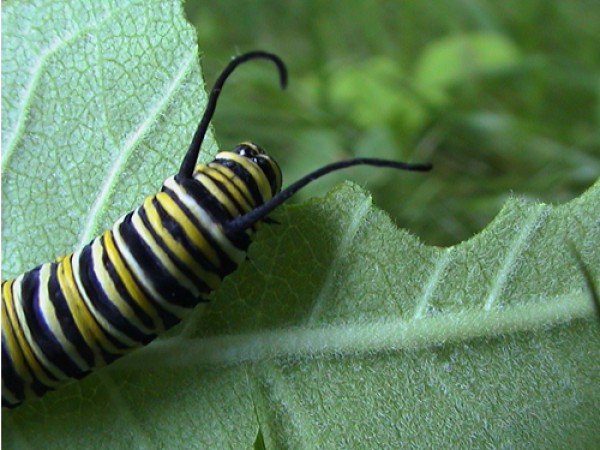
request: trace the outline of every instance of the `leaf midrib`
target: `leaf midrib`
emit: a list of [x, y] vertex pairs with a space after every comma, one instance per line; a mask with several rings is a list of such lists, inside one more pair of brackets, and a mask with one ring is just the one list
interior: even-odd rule
[[[317, 327], [294, 327], [204, 338], [184, 338], [180, 336], [160, 340], [120, 362], [130, 370], [145, 370], [158, 365], [162, 368], [182, 367], [192, 364], [221, 366], [280, 357], [299, 357], [313, 355], [354, 355], [387, 351], [396, 351], [426, 348], [444, 343], [462, 341], [532, 330], [564, 323], [576, 319], [592, 317], [594, 313], [593, 304], [588, 294], [582, 290], [570, 295], [542, 299], [488, 311], [482, 309], [444, 314], [406, 321], [402, 319], [350, 324], [346, 323]], [[123, 367], [118, 362], [114, 367]]]

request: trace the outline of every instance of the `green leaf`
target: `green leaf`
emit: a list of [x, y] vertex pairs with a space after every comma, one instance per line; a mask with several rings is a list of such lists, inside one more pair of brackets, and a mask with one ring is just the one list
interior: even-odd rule
[[205, 95], [199, 73], [196, 40], [193, 28], [183, 20], [180, 1], [90, 1], [40, 2], [13, 1], [3, 7], [2, 136], [3, 276], [12, 276], [41, 262], [49, 260], [87, 242], [124, 212], [136, 205], [174, 171], [181, 159], [202, 111]]
[[421, 128], [428, 117], [424, 106], [416, 94], [408, 76], [400, 63], [379, 55], [352, 67], [342, 66], [333, 72], [329, 94], [334, 104], [339, 104], [352, 118], [357, 125], [365, 128], [376, 127], [386, 123], [392, 123], [412, 133]]
[[[2, 444], [7, 448], [260, 448], [481, 448], [591, 448], [599, 441], [600, 393], [600, 333], [589, 288], [600, 280], [600, 185], [599, 181], [581, 197], [558, 207], [512, 198], [486, 230], [466, 242], [445, 249], [425, 246], [372, 206], [370, 196], [356, 186], [343, 183], [323, 199], [283, 208], [275, 215], [280, 225], [262, 226], [250, 250], [249, 261], [229, 277], [204, 311], [197, 309], [187, 321], [163, 338], [85, 379], [10, 411], [3, 411]], [[39, 3], [14, 2], [3, 7], [3, 236], [5, 273], [13, 274], [72, 249], [157, 189], [164, 176], [174, 171], [195, 127], [203, 97], [193, 34], [182, 18], [179, 2], [101, 2]]]
[[517, 47], [506, 37], [498, 34], [484, 33], [473, 33], [464, 35], [454, 35], [442, 38], [429, 45], [419, 60], [415, 73], [416, 83], [420, 88], [423, 95], [435, 104], [445, 104], [449, 89], [459, 83], [469, 83], [481, 75], [495, 73], [501, 73], [515, 67], [521, 60]]

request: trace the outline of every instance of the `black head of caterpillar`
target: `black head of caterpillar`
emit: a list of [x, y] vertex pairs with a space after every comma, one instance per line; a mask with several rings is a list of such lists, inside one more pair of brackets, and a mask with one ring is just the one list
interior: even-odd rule
[[113, 226], [82, 248], [51, 262], [44, 264], [2, 283], [2, 406], [13, 407], [30, 398], [38, 397], [71, 379], [77, 379], [140, 346], [145, 345], [163, 331], [174, 325], [221, 283], [245, 258], [252, 231], [259, 222], [267, 219], [268, 214], [307, 184], [333, 171], [356, 165], [367, 165], [415, 171], [431, 170], [430, 164], [414, 164], [378, 159], [358, 158], [338, 162], [319, 168], [281, 190], [282, 176], [278, 164], [256, 144], [243, 142], [230, 151], [219, 152], [209, 164], [197, 164], [198, 155], [224, 83], [237, 66], [251, 59], [266, 59], [276, 65], [282, 87], [286, 86], [287, 74], [284, 63], [274, 54], [256, 50], [234, 58], [221, 73], [211, 91], [205, 111], [177, 174], [167, 179], [158, 193], [147, 198], [142, 205], [120, 218]]

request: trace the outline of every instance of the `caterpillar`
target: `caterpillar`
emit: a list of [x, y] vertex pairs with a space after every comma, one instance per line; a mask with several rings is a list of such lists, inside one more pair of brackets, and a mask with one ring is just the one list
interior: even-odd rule
[[252, 235], [260, 222], [269, 222], [269, 214], [307, 184], [331, 172], [357, 165], [367, 165], [414, 171], [429, 171], [431, 164], [413, 164], [379, 159], [357, 158], [326, 165], [306, 175], [282, 190], [282, 174], [277, 162], [255, 143], [243, 142], [231, 150], [218, 153], [213, 161], [206, 164], [197, 163], [202, 143], [215, 111], [218, 98], [226, 80], [239, 65], [250, 60], [265, 59], [275, 64], [282, 89], [287, 85], [287, 70], [283, 61], [273, 53], [254, 51], [233, 58], [218, 77], [210, 93], [205, 110], [177, 174], [166, 179], [159, 192], [146, 198], [142, 205], [118, 219], [113, 226], [81, 248], [52, 262], [40, 265], [14, 278], [2, 282], [2, 406], [14, 407], [29, 399], [36, 398], [72, 379], [80, 379], [94, 369], [108, 364], [134, 349], [145, 345], [184, 318], [196, 304], [207, 301], [208, 294], [218, 288], [223, 278], [234, 271], [245, 259]]

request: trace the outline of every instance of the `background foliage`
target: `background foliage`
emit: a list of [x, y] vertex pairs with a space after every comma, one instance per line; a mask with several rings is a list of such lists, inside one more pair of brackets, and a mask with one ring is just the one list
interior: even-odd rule
[[[253, 48], [265, 48], [280, 54], [289, 63], [292, 76], [289, 91], [282, 94], [260, 68], [235, 77], [214, 122], [221, 145], [227, 146], [244, 139], [252, 139], [269, 149], [281, 161], [288, 181], [330, 160], [354, 154], [375, 155], [412, 160], [433, 160], [436, 171], [425, 176], [363, 170], [355, 174], [354, 179], [367, 184], [377, 203], [396, 218], [398, 224], [416, 232], [425, 242], [439, 245], [459, 242], [479, 231], [497, 214], [510, 192], [552, 203], [572, 199], [592, 184], [600, 171], [600, 55], [597, 37], [600, 7], [594, 0], [573, 2], [531, 0], [498, 2], [491, 0], [444, 0], [433, 2], [402, 1], [332, 0], [238, 2], [234, 0], [187, 1], [187, 14], [198, 31], [206, 80], [210, 83], [230, 55]], [[331, 179], [305, 192], [303, 198], [325, 192], [337, 180]]]

